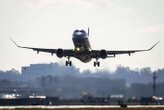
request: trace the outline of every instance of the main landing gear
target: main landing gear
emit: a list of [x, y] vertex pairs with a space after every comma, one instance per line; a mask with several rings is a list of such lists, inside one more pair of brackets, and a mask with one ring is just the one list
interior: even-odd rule
[[68, 57], [68, 59], [65, 63], [66, 66], [72, 66], [72, 61], [70, 61], [70, 57]]
[[96, 61], [94, 63], [94, 67], [98, 66], [99, 68], [100, 64], [100, 63], [96, 57]]

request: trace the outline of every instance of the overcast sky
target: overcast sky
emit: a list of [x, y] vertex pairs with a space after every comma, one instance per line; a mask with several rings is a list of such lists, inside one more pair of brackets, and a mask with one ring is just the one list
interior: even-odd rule
[[[147, 67], [151, 67], [152, 70], [164, 67], [164, 7], [164, 0], [0, 0], [0, 70], [7, 70], [13, 68], [20, 70], [21, 66], [27, 66], [34, 63], [46, 63], [55, 62], [64, 63], [66, 59], [64, 58], [60, 59], [55, 56], [52, 57], [50, 54], [44, 53], [37, 54], [31, 50], [22, 49], [16, 48], [9, 39], [11, 36], [18, 43], [23, 46], [27, 46], [47, 48], [74, 48], [72, 41], [72, 32], [76, 29], [87, 29], [87, 27], [90, 27], [90, 42], [93, 49], [123, 50], [132, 49], [146, 49], [150, 47], [155, 43], [160, 40], [160, 44], [151, 51], [149, 52], [133, 54], [130, 58], [128, 55], [120, 55], [115, 58], [111, 59], [101, 60], [101, 65], [100, 69], [108, 69], [112, 71], [119, 65], [128, 66], [133, 69], [138, 68]], [[72, 58], [73, 64], [82, 69], [93, 69], [93, 61], [87, 64], [85, 64], [76, 59]]]

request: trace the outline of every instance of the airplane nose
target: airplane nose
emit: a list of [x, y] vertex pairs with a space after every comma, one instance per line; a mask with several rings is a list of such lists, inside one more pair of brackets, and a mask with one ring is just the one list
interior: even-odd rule
[[86, 38], [87, 36], [86, 32], [83, 30], [75, 30], [73, 34], [73, 38], [77, 38], [81, 39], [82, 38]]

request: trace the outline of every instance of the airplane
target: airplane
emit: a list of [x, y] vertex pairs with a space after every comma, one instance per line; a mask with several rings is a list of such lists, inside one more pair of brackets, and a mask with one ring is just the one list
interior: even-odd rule
[[119, 54], [128, 54], [129, 56], [133, 53], [138, 52], [149, 51], [153, 49], [159, 42], [159, 41], [150, 48], [149, 49], [139, 50], [107, 50], [103, 49], [99, 50], [92, 50], [89, 40], [89, 34], [90, 32], [88, 27], [88, 32], [87, 32], [84, 30], [78, 30], [78, 29], [73, 32], [72, 37], [73, 42], [74, 46], [74, 49], [64, 49], [60, 48], [56, 49], [36, 48], [30, 47], [26, 47], [18, 45], [16, 42], [11, 39], [11, 40], [17, 47], [22, 48], [28, 49], [32, 49], [32, 50], [37, 52], [38, 55], [40, 51], [41, 52], [44, 52], [51, 53], [52, 57], [55, 53], [57, 57], [61, 58], [66, 57], [67, 59], [65, 63], [66, 66], [72, 66], [72, 61], [69, 59], [72, 57], [79, 59], [81, 62], [86, 63], [90, 62], [92, 59], [96, 59], [96, 61], [94, 61], [94, 67], [98, 66], [99, 68], [100, 64], [99, 59], [104, 59], [114, 57]]

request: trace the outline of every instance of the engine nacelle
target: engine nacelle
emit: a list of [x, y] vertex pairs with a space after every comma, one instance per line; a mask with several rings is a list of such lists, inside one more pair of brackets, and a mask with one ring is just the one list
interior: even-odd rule
[[64, 56], [64, 52], [63, 49], [59, 49], [61, 48], [57, 49], [56, 55], [58, 56], [56, 57], [62, 58]]
[[100, 52], [100, 56], [103, 60], [104, 59], [107, 57], [107, 53], [106, 50], [101, 50]]

